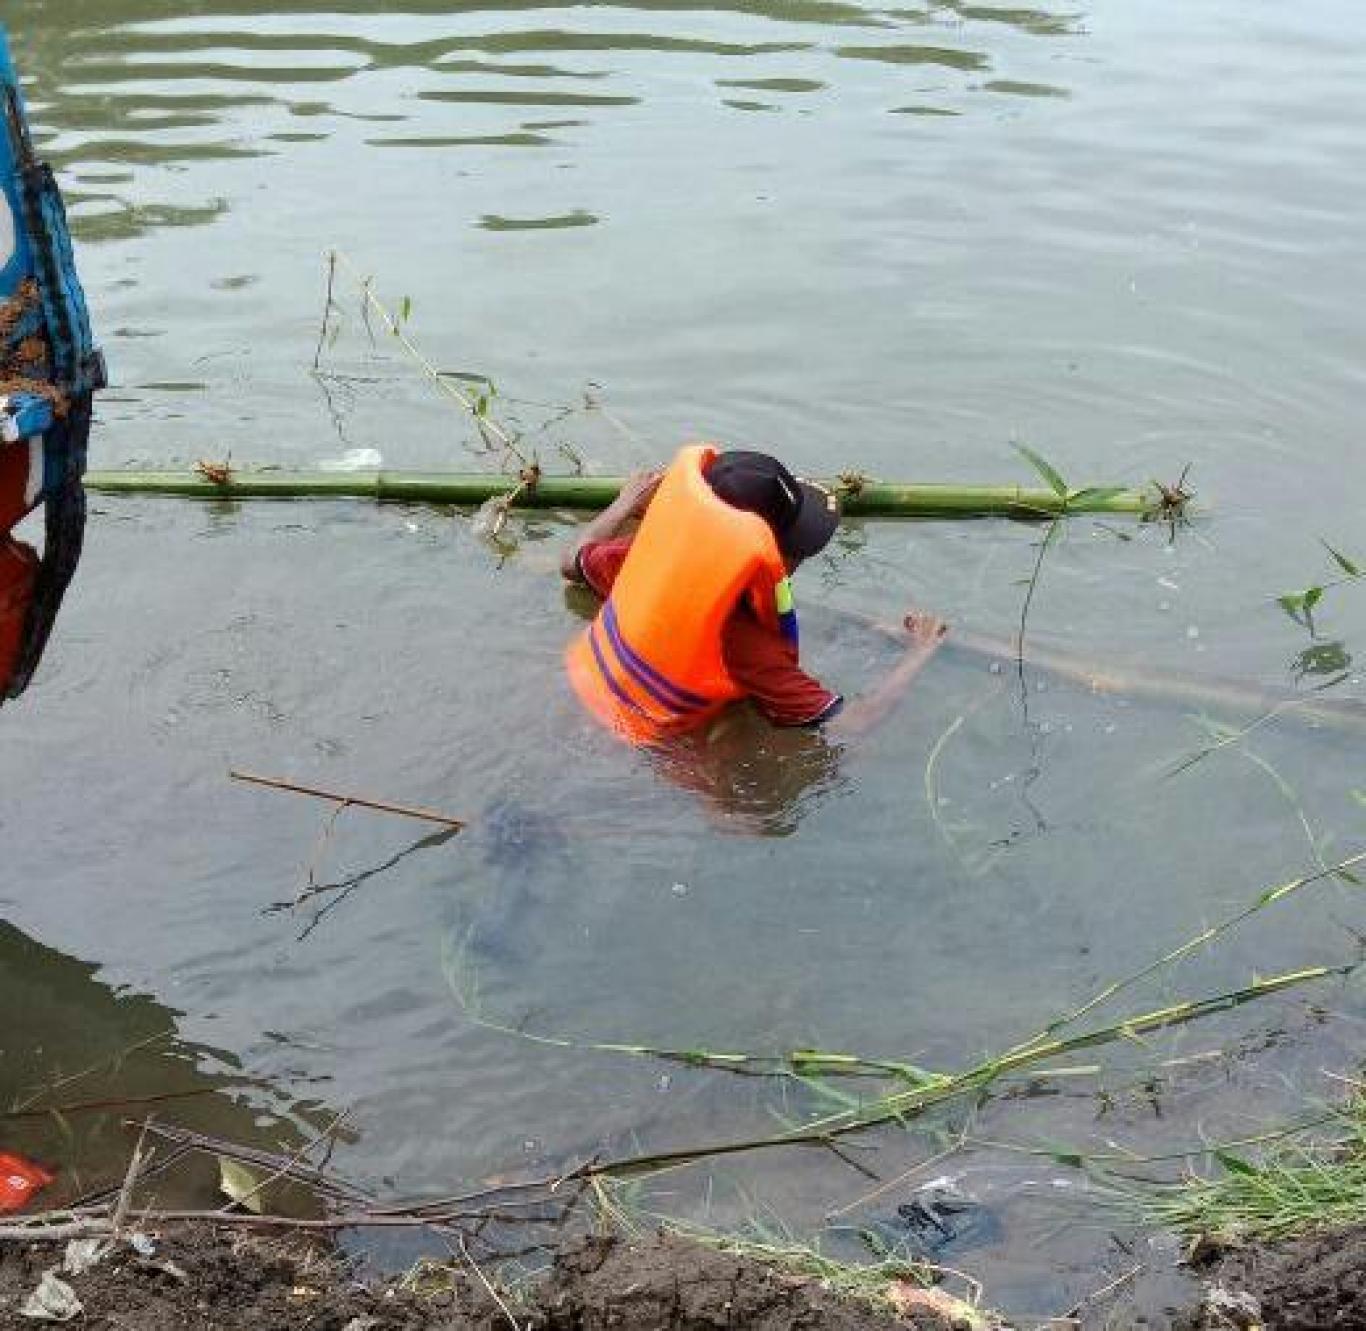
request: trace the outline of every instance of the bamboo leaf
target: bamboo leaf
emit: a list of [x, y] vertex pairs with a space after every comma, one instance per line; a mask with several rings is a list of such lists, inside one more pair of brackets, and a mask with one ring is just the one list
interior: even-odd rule
[[1277, 598], [1277, 602], [1292, 620], [1303, 627], [1313, 630], [1312, 611], [1322, 598], [1324, 591], [1323, 586], [1313, 586], [1300, 592], [1286, 593]]
[[1349, 577], [1357, 578], [1363, 574], [1360, 566], [1325, 541], [1320, 542], [1339, 566]]
[[1016, 443], [1012, 446], [1023, 456], [1060, 499], [1066, 500], [1069, 495], [1069, 487], [1058, 471], [1044, 458], [1038, 452], [1023, 444]]
[[1123, 487], [1088, 487], [1068, 492], [1067, 498], [1069, 505], [1084, 505], [1090, 503], [1102, 503], [1107, 502], [1120, 494], [1124, 493]]

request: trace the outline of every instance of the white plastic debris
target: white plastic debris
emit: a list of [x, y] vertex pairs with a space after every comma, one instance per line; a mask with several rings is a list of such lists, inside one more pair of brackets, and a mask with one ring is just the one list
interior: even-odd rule
[[32, 1292], [20, 1310], [21, 1316], [34, 1320], [66, 1323], [83, 1313], [83, 1306], [72, 1287], [58, 1277], [54, 1270], [45, 1273], [36, 1289]]
[[1245, 1291], [1235, 1291], [1219, 1285], [1213, 1285], [1207, 1290], [1205, 1298], [1205, 1310], [1215, 1324], [1239, 1328], [1252, 1328], [1261, 1326], [1262, 1318], [1260, 1303], [1253, 1295]]
[[79, 1275], [91, 1269], [102, 1260], [109, 1248], [108, 1241], [98, 1238], [72, 1239], [66, 1246], [63, 1263], [64, 1272], [71, 1275]]
[[157, 1243], [151, 1236], [139, 1231], [135, 1231], [129, 1237], [129, 1243], [138, 1255], [144, 1258], [151, 1258], [157, 1251]]
[[382, 462], [382, 455], [378, 450], [371, 448], [353, 448], [345, 451], [339, 457], [322, 459], [318, 465], [320, 470], [331, 472], [354, 472], [379, 469]]
[[495, 495], [486, 500], [478, 509], [471, 520], [471, 529], [478, 538], [491, 540], [496, 539], [502, 531], [508, 521], [509, 507], [506, 495]]

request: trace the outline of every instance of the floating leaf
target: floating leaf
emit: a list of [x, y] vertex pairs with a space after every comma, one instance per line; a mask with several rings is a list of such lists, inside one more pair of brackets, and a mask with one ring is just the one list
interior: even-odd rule
[[1067, 500], [1069, 493], [1069, 487], [1060, 474], [1050, 463], [1034, 450], [1023, 444], [1015, 443], [1014, 448], [1028, 461], [1060, 499]]
[[256, 1176], [254, 1172], [238, 1162], [219, 1155], [221, 1192], [234, 1202], [257, 1214], [262, 1212], [261, 1190], [264, 1181]]

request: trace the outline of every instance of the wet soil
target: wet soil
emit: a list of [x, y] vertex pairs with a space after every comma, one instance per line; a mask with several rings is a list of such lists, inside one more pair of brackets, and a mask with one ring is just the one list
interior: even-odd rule
[[947, 1319], [909, 1321], [869, 1305], [838, 1298], [813, 1280], [782, 1274], [763, 1264], [661, 1235], [634, 1245], [599, 1237], [572, 1245], [558, 1255], [548, 1276], [505, 1311], [466, 1268], [428, 1270], [416, 1286], [364, 1283], [332, 1253], [314, 1244], [266, 1239], [201, 1228], [160, 1235], [154, 1254], [143, 1257], [125, 1242], [116, 1246], [94, 1267], [76, 1276], [62, 1273], [63, 1245], [0, 1243], [0, 1329], [44, 1326], [19, 1312], [46, 1272], [55, 1269], [80, 1300], [83, 1309], [71, 1324], [97, 1331], [377, 1331], [506, 1331], [512, 1320], [530, 1331], [706, 1331], [740, 1327], [761, 1331], [902, 1331], [948, 1331]]
[[1330, 1230], [1276, 1243], [1237, 1248], [1218, 1257], [1205, 1273], [1208, 1283], [1204, 1307], [1182, 1325], [1184, 1331], [1227, 1331], [1231, 1328], [1263, 1327], [1267, 1331], [1323, 1331], [1328, 1328], [1366, 1328], [1366, 1225], [1343, 1230]]

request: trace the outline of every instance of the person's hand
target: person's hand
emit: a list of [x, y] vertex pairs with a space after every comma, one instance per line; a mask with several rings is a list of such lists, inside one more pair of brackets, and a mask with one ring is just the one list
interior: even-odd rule
[[914, 611], [905, 616], [903, 626], [912, 639], [912, 649], [929, 653], [937, 649], [948, 631], [948, 625], [946, 621], [928, 612]]
[[634, 473], [625, 480], [616, 502], [625, 515], [632, 518], [641, 518], [658, 489], [664, 475], [663, 469], [657, 468]]

